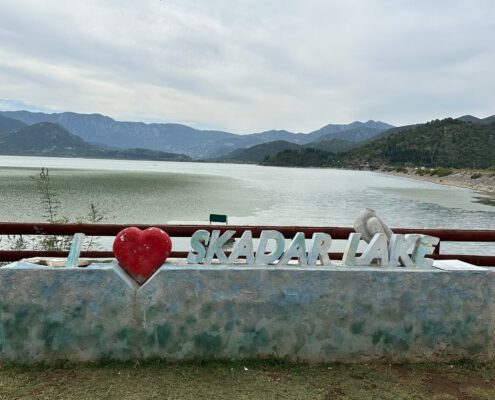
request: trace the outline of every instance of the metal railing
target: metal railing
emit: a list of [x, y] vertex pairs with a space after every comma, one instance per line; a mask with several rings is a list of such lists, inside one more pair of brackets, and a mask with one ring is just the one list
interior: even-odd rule
[[[313, 233], [321, 232], [330, 234], [334, 240], [346, 239], [355, 229], [344, 227], [319, 227], [297, 226], [246, 226], [224, 225], [141, 225], [103, 224], [62, 224], [40, 223], [20, 223], [0, 222], [0, 236], [5, 235], [73, 235], [77, 233], [83, 233], [88, 236], [115, 236], [123, 229], [130, 226], [134, 226], [143, 229], [153, 226], [157, 226], [165, 231], [172, 237], [190, 237], [197, 229], [203, 229], [208, 231], [217, 230], [223, 231], [232, 230], [236, 232], [234, 237], [240, 237], [245, 230], [251, 230], [254, 238], [258, 238], [263, 230], [276, 230], [280, 232], [287, 238], [291, 238], [298, 232], [303, 232], [308, 239]], [[394, 233], [403, 234], [416, 233], [439, 237], [440, 241], [435, 252], [431, 257], [435, 259], [458, 259], [475, 265], [486, 266], [495, 266], [495, 255], [447, 254], [442, 253], [440, 247], [443, 242], [470, 242], [495, 243], [495, 230], [420, 229], [402, 228], [392, 228]], [[0, 262], [6, 262], [17, 261], [24, 258], [39, 257], [66, 257], [69, 252], [29, 250], [0, 250]], [[113, 253], [109, 251], [83, 251], [80, 257], [97, 258], [113, 257]], [[172, 252], [171, 257], [185, 258], [188, 252], [176, 252]], [[330, 253], [331, 258], [338, 259], [342, 258], [342, 253]]]

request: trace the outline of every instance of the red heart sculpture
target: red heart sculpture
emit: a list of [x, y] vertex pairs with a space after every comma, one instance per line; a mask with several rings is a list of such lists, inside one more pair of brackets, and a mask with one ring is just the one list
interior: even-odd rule
[[139, 283], [142, 284], [163, 264], [170, 254], [172, 249], [172, 243], [168, 234], [160, 229], [153, 227], [147, 229], [143, 231], [135, 227], [131, 227], [123, 230], [117, 235], [113, 244], [113, 252], [121, 267]]

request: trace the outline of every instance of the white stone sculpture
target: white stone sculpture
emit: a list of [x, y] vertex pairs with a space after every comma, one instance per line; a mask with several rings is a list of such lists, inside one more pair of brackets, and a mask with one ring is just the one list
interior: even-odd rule
[[376, 214], [375, 210], [366, 208], [358, 217], [354, 224], [354, 228], [356, 232], [361, 234], [361, 239], [369, 243], [377, 233], [385, 233], [389, 242], [393, 233], [389, 226], [382, 221]]

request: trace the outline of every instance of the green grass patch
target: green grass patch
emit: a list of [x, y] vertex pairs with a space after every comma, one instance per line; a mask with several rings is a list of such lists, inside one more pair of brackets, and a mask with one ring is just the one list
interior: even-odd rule
[[321, 364], [317, 365], [276, 361], [236, 361], [182, 362], [174, 363], [157, 360], [141, 362], [102, 362], [94, 364], [61, 364], [53, 366], [21, 366], [5, 365], [0, 367], [0, 399], [64, 399], [68, 400], [107, 399], [129, 400], [134, 399], [294, 399], [442, 399], [471, 398], [490, 399], [495, 398], [495, 363], [483, 364], [468, 362], [461, 362], [453, 364], [413, 364], [409, 365], [369, 364]]

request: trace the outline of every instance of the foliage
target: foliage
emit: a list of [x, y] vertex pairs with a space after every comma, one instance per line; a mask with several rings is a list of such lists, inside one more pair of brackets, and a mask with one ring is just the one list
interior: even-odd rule
[[471, 175], [471, 178], [472, 180], [477, 179], [483, 176], [483, 174], [479, 173], [475, 173]]
[[297, 167], [331, 167], [339, 165], [339, 157], [337, 154], [313, 148], [304, 148], [306, 149], [290, 150], [286, 150], [272, 156], [267, 156], [262, 164], [269, 165], [294, 166]]
[[495, 163], [495, 123], [487, 124], [473, 124], [450, 119], [438, 120], [423, 124], [392, 131], [388, 134], [366, 143], [362, 146], [344, 153], [334, 154], [323, 151], [313, 152], [309, 149], [290, 152], [285, 151], [267, 158], [263, 163], [264, 165], [299, 166], [358, 167], [369, 164], [379, 165], [383, 164], [401, 166], [423, 166], [429, 168], [491, 168]]
[[430, 175], [433, 176], [435, 175], [440, 177], [444, 177], [452, 174], [453, 171], [451, 169], [445, 168], [437, 168], [430, 171]]
[[409, 164], [435, 168], [439, 167], [452, 168], [487, 168], [495, 162], [495, 124], [485, 125], [470, 124], [451, 119], [446, 119], [441, 121], [436, 120], [425, 124], [413, 127], [371, 142], [349, 153], [349, 158], [353, 160], [380, 162], [399, 165]]
[[[60, 201], [57, 193], [54, 188], [47, 168], [42, 168], [39, 176], [32, 177], [36, 184], [40, 197], [40, 202], [44, 211], [44, 217], [47, 222], [61, 224], [68, 222], [68, 218], [59, 216]], [[45, 235], [41, 235], [35, 243], [35, 248], [40, 250], [55, 251], [65, 251], [69, 250], [71, 242], [71, 238], [67, 236]]]
[[[39, 175], [32, 177], [37, 187], [40, 198], [40, 203], [44, 212], [43, 216], [47, 222], [57, 224], [64, 224], [70, 222], [68, 217], [60, 215], [60, 209], [61, 203], [56, 189], [48, 168], [42, 168]], [[72, 241], [72, 237], [63, 235], [41, 235], [27, 238], [22, 235], [17, 235], [13, 236], [7, 236], [6, 247], [12, 250], [25, 250], [29, 248], [46, 251], [69, 251]], [[94, 203], [91, 203], [89, 212], [85, 215], [77, 219], [77, 223], [97, 223], [102, 221], [105, 217], [105, 213], [100, 210]], [[94, 237], [88, 237], [85, 246], [86, 251], [98, 248], [101, 246]]]

